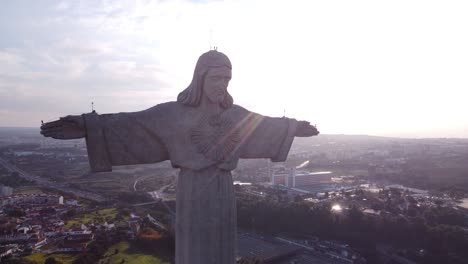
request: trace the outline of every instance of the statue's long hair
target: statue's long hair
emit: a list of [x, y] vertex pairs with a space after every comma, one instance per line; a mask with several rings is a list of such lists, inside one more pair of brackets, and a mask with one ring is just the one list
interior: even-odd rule
[[[227, 68], [232, 69], [231, 63], [228, 57], [224, 54], [215, 50], [211, 50], [201, 55], [198, 60], [195, 68], [193, 78], [189, 86], [179, 94], [176, 101], [185, 105], [194, 107], [199, 106], [203, 93], [203, 89], [204, 81], [209, 69], [221, 67], [229, 67]], [[226, 94], [224, 100], [220, 104], [221, 107], [225, 109], [230, 108], [233, 104], [233, 98], [226, 90]]]

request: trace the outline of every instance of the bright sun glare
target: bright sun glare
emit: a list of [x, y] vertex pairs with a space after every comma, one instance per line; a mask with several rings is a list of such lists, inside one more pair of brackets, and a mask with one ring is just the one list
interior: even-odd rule
[[342, 207], [338, 204], [334, 204], [336, 205], [333, 205], [331, 209], [333, 210], [331, 211], [340, 212], [342, 211]]

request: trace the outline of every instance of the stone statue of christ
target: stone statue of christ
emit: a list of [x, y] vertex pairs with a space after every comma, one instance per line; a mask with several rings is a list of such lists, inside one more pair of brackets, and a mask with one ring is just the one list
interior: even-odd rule
[[41, 126], [41, 135], [58, 139], [86, 138], [87, 148], [91, 171], [98, 172], [111, 171], [112, 166], [136, 164], [154, 163], [169, 160], [173, 167], [180, 169], [177, 185], [176, 208], [176, 264], [234, 264], [236, 243], [236, 208], [231, 171], [235, 169], [240, 158], [268, 158], [274, 161], [285, 161], [294, 137], [306, 137], [318, 135], [317, 129], [308, 122], [285, 118], [273, 118], [251, 112], [233, 103], [233, 99], [227, 90], [231, 75], [232, 65], [226, 54], [212, 50], [201, 55], [196, 65], [192, 81], [188, 87], [178, 95], [177, 101], [164, 103], [139, 112], [108, 114], [99, 115], [94, 112], [77, 116], [67, 116]]

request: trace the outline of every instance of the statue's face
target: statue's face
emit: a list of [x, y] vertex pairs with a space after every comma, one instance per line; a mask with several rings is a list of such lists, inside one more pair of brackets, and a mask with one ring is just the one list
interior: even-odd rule
[[220, 67], [218, 68], [209, 69], [204, 81], [203, 90], [204, 93], [211, 102], [216, 103], [221, 103], [224, 99], [227, 93], [227, 89], [229, 82], [231, 79], [231, 70], [227, 67]]

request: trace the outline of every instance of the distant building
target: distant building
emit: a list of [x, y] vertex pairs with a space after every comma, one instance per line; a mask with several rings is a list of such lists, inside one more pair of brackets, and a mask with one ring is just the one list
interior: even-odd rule
[[0, 197], [5, 196], [11, 196], [13, 192], [13, 188], [8, 186], [0, 185]]
[[11, 245], [0, 246], [0, 260], [4, 257], [10, 256], [11, 255], [16, 251], [18, 250], [18, 245], [14, 244], [9, 244]]
[[94, 238], [94, 234], [90, 233], [80, 233], [82, 234], [75, 233], [77, 234], [73, 234], [69, 235], [63, 240], [59, 244], [56, 250], [56, 252], [70, 253], [73, 252], [85, 252], [88, 245]]
[[293, 187], [311, 185], [319, 184], [332, 183], [332, 179], [331, 181], [332, 176], [331, 172], [304, 172], [300, 173], [295, 173], [294, 176], [294, 180], [293, 182], [295, 183]]
[[48, 241], [47, 240], [41, 233], [38, 232], [33, 234], [28, 238], [27, 244], [33, 248], [33, 249], [37, 249], [47, 244]]
[[78, 206], [79, 204], [77, 200], [73, 200], [74, 199], [70, 200], [66, 200], [65, 203], [67, 205]]
[[293, 188], [300, 186], [305, 186], [332, 183], [332, 173], [328, 171], [319, 172], [315, 172], [297, 171], [296, 168], [287, 168], [283, 166], [271, 170], [271, 181], [272, 185], [280, 185]]
[[287, 168], [283, 166], [279, 167], [271, 170], [271, 181], [272, 185], [280, 185], [290, 187], [292, 187], [293, 184], [289, 182], [292, 177], [293, 173], [292, 169]]
[[17, 195], [0, 197], [0, 206], [13, 205], [29, 204], [34, 205], [54, 205], [63, 204], [63, 196], [58, 195], [42, 194], [31, 194], [27, 195]]

